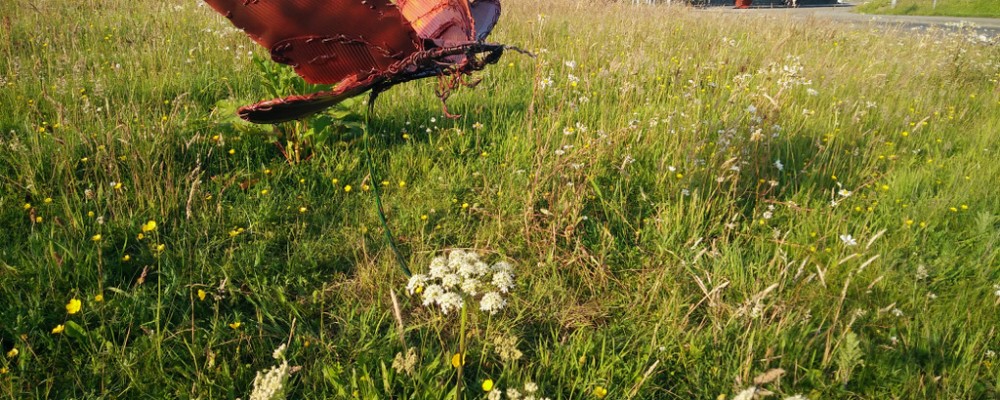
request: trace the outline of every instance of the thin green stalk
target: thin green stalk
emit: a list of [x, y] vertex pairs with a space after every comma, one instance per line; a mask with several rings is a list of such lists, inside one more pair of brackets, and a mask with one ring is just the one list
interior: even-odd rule
[[383, 230], [384, 235], [395, 255], [398, 263], [402, 271], [406, 277], [410, 277], [412, 274], [408, 267], [406, 262], [398, 248], [387, 222], [384, 212], [381, 200], [381, 195], [377, 177], [374, 166], [374, 159], [371, 152], [369, 142], [370, 140], [369, 129], [371, 114], [373, 113], [374, 103], [378, 95], [378, 90], [373, 90], [370, 95], [368, 109], [366, 113], [363, 135], [363, 139], [369, 173], [374, 191], [378, 214]]
[[458, 358], [456, 391], [455, 400], [461, 400], [462, 398], [463, 373], [466, 349], [466, 328], [468, 316], [468, 312], [465, 304], [461, 308], [460, 333]]

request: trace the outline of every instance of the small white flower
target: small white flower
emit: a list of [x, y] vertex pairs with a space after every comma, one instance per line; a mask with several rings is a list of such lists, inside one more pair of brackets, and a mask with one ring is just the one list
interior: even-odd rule
[[491, 292], [484, 294], [480, 302], [480, 310], [488, 312], [492, 315], [496, 314], [497, 312], [501, 310], [506, 306], [506, 302], [498, 292]]
[[838, 191], [838, 195], [842, 197], [848, 197], [852, 195], [853, 193], [850, 191], [846, 189], [842, 189]]
[[567, 60], [569, 61], [565, 61], [564, 65], [569, 68], [571, 69], [575, 69], [575, 68], [577, 65], [578, 64], [574, 61], [576, 60]]
[[732, 400], [749, 400], [753, 399], [753, 398], [756, 393], [757, 389], [754, 385], [737, 394]]
[[747, 112], [751, 114], [755, 114], [757, 111], [757, 107], [753, 105], [749, 105], [746, 110]]
[[762, 217], [766, 220], [768, 220], [772, 218], [773, 216], [773, 212], [771, 211], [765, 211], [762, 215]]
[[441, 286], [436, 284], [433, 284], [426, 287], [423, 292], [422, 299], [422, 304], [425, 306], [429, 306], [437, 302], [439, 297], [446, 293]]
[[437, 297], [437, 302], [441, 308], [443, 314], [448, 314], [452, 310], [458, 310], [462, 308], [464, 304], [463, 298], [459, 294], [451, 292], [447, 292]]
[[812, 88], [808, 88], [807, 90], [807, 94], [810, 96], [816, 96], [820, 93], [818, 91]]
[[783, 171], [784, 167], [784, 166], [780, 159], [774, 162], [774, 166], [780, 171]]
[[499, 290], [504, 293], [507, 293], [513, 286], [513, 277], [511, 273], [507, 271], [496, 271], [493, 276], [491, 283]]
[[273, 359], [281, 359], [284, 357], [284, 353], [287, 347], [286, 344], [282, 343], [272, 354]]
[[476, 296], [478, 293], [478, 289], [481, 283], [477, 279], [473, 278], [467, 278], [461, 283], [460, 288], [462, 292], [470, 296]]
[[509, 388], [507, 391], [507, 395], [508, 399], [513, 400], [518, 400], [522, 397], [521, 396], [520, 392], [515, 388]]
[[501, 400], [502, 396], [502, 391], [498, 390], [490, 390], [488, 397], [487, 395], [488, 400]]
[[437, 257], [432, 260], [430, 267], [430, 277], [435, 278], [441, 278], [450, 272], [446, 257]]
[[546, 77], [540, 80], [539, 84], [540, 88], [544, 90], [552, 86], [553, 85], [553, 81], [551, 77]]
[[441, 285], [446, 288], [453, 288], [458, 285], [462, 283], [462, 279], [459, 275], [452, 273], [453, 274], [448, 274], [441, 278]]
[[897, 317], [901, 317], [904, 315], [903, 311], [897, 308], [893, 308], [893, 310], [891, 311], [893, 315]]
[[530, 382], [526, 382], [524, 387], [524, 391], [528, 393], [535, 393], [538, 389], [538, 385], [533, 382], [528, 381]]
[[854, 239], [852, 235], [848, 234], [844, 234], [839, 236], [840, 240], [847, 246], [853, 246], [857, 245], [857, 241]]
[[406, 287], [407, 292], [411, 295], [414, 294], [417, 289], [426, 286], [429, 279], [428, 275], [420, 274], [414, 274], [409, 280]]

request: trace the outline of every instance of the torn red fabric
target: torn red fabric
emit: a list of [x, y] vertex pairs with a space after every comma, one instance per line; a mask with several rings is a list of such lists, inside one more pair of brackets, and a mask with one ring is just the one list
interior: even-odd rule
[[394, 3], [387, 0], [205, 0], [210, 6], [248, 34], [255, 41], [269, 50], [273, 61], [289, 65], [309, 83], [336, 84], [334, 90], [265, 101], [239, 109], [241, 117], [255, 123], [274, 123], [296, 119], [318, 112], [343, 100], [371, 90], [377, 93], [397, 84], [426, 77], [469, 74], [497, 61], [504, 49], [503, 45], [482, 42], [491, 31], [500, 15], [500, 0], [480, 0], [471, 3], [465, 0], [398, 0]]

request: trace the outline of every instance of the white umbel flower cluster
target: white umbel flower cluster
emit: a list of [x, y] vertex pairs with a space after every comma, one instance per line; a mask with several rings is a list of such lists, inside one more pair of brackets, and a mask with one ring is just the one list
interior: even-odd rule
[[482, 261], [477, 253], [463, 250], [453, 250], [446, 256], [440, 256], [432, 260], [427, 274], [414, 274], [407, 283], [408, 294], [420, 294], [423, 306], [438, 306], [444, 314], [461, 309], [466, 301], [472, 301], [479, 297], [479, 309], [492, 315], [505, 308], [507, 303], [503, 295], [510, 292], [514, 286], [513, 266], [503, 261], [490, 265]]
[[275, 366], [266, 371], [258, 371], [253, 382], [253, 389], [250, 395], [250, 400], [277, 400], [285, 398], [285, 383], [290, 373], [290, 369], [287, 361], [284, 356], [287, 345], [283, 344], [272, 353], [273, 358], [281, 360], [281, 364]]

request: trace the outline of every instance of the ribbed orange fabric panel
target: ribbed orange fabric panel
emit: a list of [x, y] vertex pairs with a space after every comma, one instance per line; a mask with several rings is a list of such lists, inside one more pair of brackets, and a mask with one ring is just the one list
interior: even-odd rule
[[409, 21], [413, 28], [421, 38], [435, 40], [444, 46], [464, 43], [473, 40], [473, 32], [472, 19], [468, 2], [464, 0], [398, 0], [397, 5], [405, 18]]

